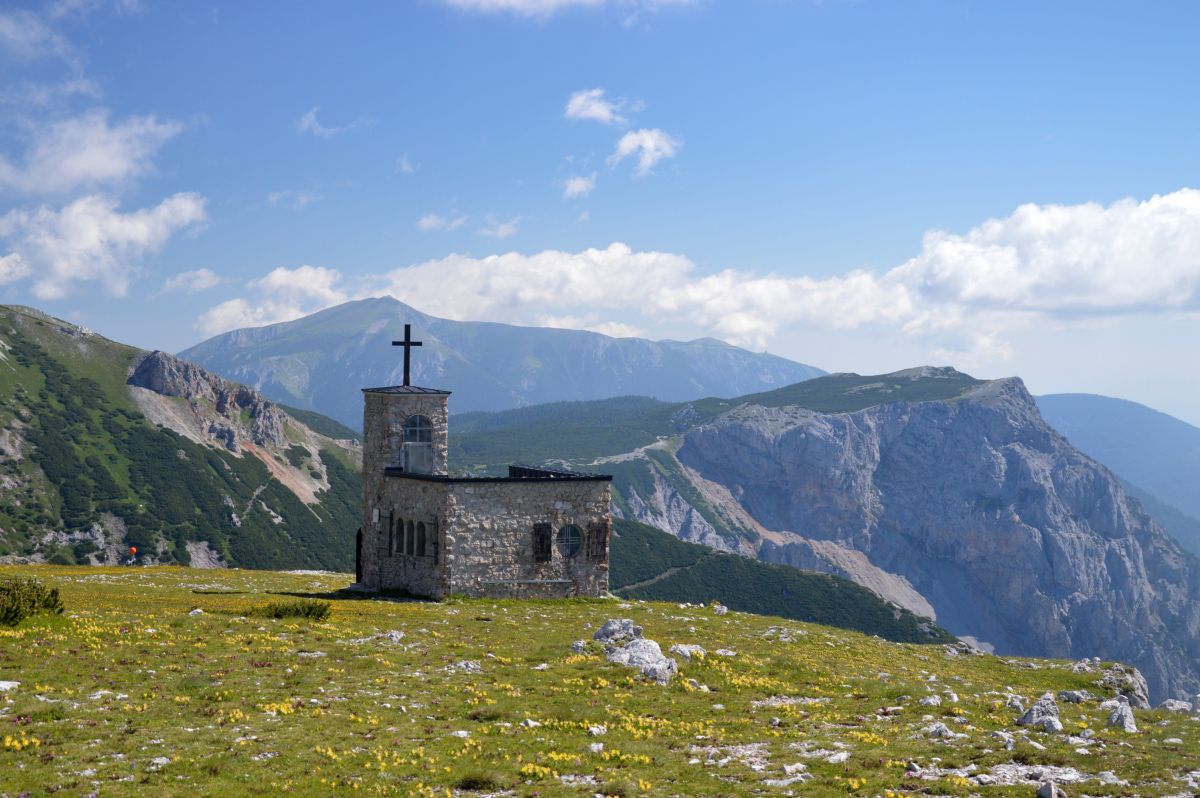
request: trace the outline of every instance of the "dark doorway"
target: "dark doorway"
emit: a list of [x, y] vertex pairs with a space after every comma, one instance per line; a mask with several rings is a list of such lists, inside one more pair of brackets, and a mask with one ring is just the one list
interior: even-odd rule
[[360, 527], [356, 536], [356, 582], [361, 584], [363, 579], [362, 560], [363, 533]]

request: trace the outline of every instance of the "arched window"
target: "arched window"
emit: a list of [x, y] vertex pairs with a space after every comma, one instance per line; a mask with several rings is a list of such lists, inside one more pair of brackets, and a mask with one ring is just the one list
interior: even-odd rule
[[410, 520], [406, 522], [404, 548], [404, 553], [411, 556], [415, 550], [414, 539], [415, 541], [415, 531], [414, 522]]
[[579, 527], [572, 524], [568, 524], [561, 527], [558, 531], [556, 538], [556, 546], [560, 554], [565, 558], [574, 558], [579, 552], [582, 545], [582, 532]]
[[426, 556], [426, 525], [422, 522], [416, 523], [416, 545], [415, 554], [418, 558]]
[[406, 418], [403, 425], [403, 468], [407, 471], [414, 473], [432, 473], [434, 469], [434, 464], [432, 438], [433, 428], [432, 423], [429, 418], [423, 415], [416, 414]]
[[405, 443], [432, 443], [432, 422], [427, 416], [416, 414], [406, 418], [403, 426]]

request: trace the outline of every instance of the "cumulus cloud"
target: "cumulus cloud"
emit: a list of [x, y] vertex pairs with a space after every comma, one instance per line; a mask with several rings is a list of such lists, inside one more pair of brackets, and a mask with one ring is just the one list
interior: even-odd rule
[[585, 197], [590, 194], [595, 187], [597, 178], [597, 174], [594, 172], [587, 176], [575, 176], [567, 179], [564, 183], [563, 199], [567, 199]]
[[273, 207], [282, 207], [298, 211], [302, 210], [323, 197], [317, 192], [306, 190], [283, 190], [269, 193], [267, 197], [268, 204]]
[[19, 253], [12, 253], [0, 258], [0, 285], [3, 285], [19, 281], [27, 277], [30, 271], [29, 267]]
[[675, 157], [682, 145], [682, 142], [659, 129], [642, 129], [625, 133], [619, 141], [614, 152], [607, 160], [608, 166], [615, 166], [629, 156], [637, 155], [637, 165], [634, 173], [640, 177], [652, 173], [654, 166], [663, 159]]
[[468, 217], [459, 215], [452, 215], [448, 217], [433, 213], [428, 213], [421, 217], [417, 222], [418, 229], [424, 232], [443, 231], [451, 231], [462, 227], [468, 219]]
[[296, 123], [297, 130], [302, 133], [310, 133], [320, 138], [330, 138], [343, 133], [351, 131], [368, 123], [368, 118], [360, 117], [343, 126], [325, 126], [318, 121], [317, 114], [320, 107], [313, 107], [299, 118]]
[[0, 217], [0, 238], [8, 242], [11, 249], [9, 256], [18, 255], [33, 277], [32, 292], [38, 299], [57, 299], [70, 295], [82, 283], [97, 283], [106, 292], [115, 296], [124, 296], [131, 276], [143, 258], [160, 250], [173, 235], [180, 231], [201, 225], [206, 219], [204, 198], [194, 193], [177, 193], [156, 206], [127, 213], [120, 212], [116, 198], [99, 195], [84, 196], [57, 210], [44, 206], [33, 209], [16, 209]]
[[219, 275], [207, 268], [182, 272], [165, 281], [160, 293], [177, 293], [196, 294], [210, 289], [220, 284], [222, 280]]
[[229, 300], [213, 307], [199, 317], [196, 326], [202, 333], [211, 336], [237, 328], [261, 326], [295, 319], [345, 301], [350, 297], [336, 286], [343, 279], [339, 271], [327, 268], [305, 265], [292, 269], [278, 267], [263, 277], [246, 284], [253, 297]]
[[507, 221], [501, 221], [492, 216], [488, 216], [486, 220], [485, 226], [480, 228], [477, 232], [482, 235], [499, 239], [505, 239], [511, 237], [519, 232], [520, 217], [515, 217]]
[[[622, 243], [576, 252], [548, 250], [532, 254], [512, 252], [479, 258], [456, 254], [364, 277], [351, 288], [334, 279], [308, 297], [309, 311], [353, 297], [390, 294], [426, 312], [449, 318], [593, 329], [615, 334], [633, 334], [674, 325], [761, 349], [784, 329], [802, 327], [842, 330], [872, 328], [922, 341], [933, 359], [967, 366], [1001, 362], [1014, 356], [1006, 333], [1038, 323], [1067, 324], [1132, 315], [1200, 313], [1200, 191], [1186, 189], [1140, 201], [1127, 199], [1108, 205], [1023, 205], [1006, 217], [988, 220], [962, 234], [930, 230], [916, 256], [886, 272], [857, 271], [821, 277], [762, 274], [736, 268], [703, 274], [691, 259], [675, 253], [634, 250]], [[247, 304], [246, 319], [296, 318], [300, 303], [286, 302], [266, 278], [257, 284], [261, 296]]]
[[10, 188], [25, 193], [60, 193], [103, 185], [119, 185], [150, 170], [152, 159], [162, 145], [183, 130], [178, 123], [160, 120], [153, 116], [133, 116], [114, 124], [110, 123], [108, 111], [100, 109], [53, 123], [34, 132], [34, 140], [22, 164], [15, 164], [0, 156], [0, 188]]
[[1200, 190], [1182, 189], [1171, 194], [1156, 195], [1147, 200], [1124, 199], [1107, 206], [1096, 203], [1073, 205], [1021, 205], [1008, 217], [989, 220], [962, 235], [936, 230], [925, 233], [920, 254], [888, 274], [889, 278], [915, 287], [931, 305], [949, 304], [978, 310], [1031, 312], [1063, 318], [1149, 310], [1200, 309]]
[[602, 88], [575, 91], [569, 98], [564, 111], [564, 116], [569, 119], [596, 121], [605, 124], [616, 124], [623, 125], [628, 122], [620, 113], [624, 108], [626, 104], [625, 100], [610, 101], [604, 97], [606, 91]]
[[442, 0], [448, 5], [466, 11], [491, 12], [505, 12], [528, 17], [546, 17], [558, 12], [576, 8], [595, 8], [614, 7], [631, 14], [635, 14], [658, 10], [666, 7], [692, 5], [696, 0]]

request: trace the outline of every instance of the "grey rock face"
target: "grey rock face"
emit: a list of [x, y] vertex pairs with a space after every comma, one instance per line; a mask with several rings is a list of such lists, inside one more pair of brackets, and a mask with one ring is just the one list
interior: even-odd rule
[[1133, 706], [1140, 709], [1147, 709], [1151, 707], [1147, 682], [1139, 670], [1118, 664], [1114, 664], [1104, 674], [1103, 678], [1097, 682], [1098, 686], [1115, 690]]
[[[884, 404], [851, 413], [819, 413], [797, 407], [740, 406], [685, 434], [678, 459], [707, 479], [725, 486], [764, 528], [837, 543], [864, 553], [874, 566], [904, 578], [935, 608], [939, 625], [989, 643], [1001, 654], [1074, 658], [1097, 656], [1136, 664], [1149, 683], [1148, 693], [1160, 697], [1192, 695], [1200, 684], [1200, 561], [1184, 551], [1126, 495], [1117, 478], [1046, 425], [1020, 379], [987, 382], [950, 401]], [[774, 544], [771, 559], [788, 560], [788, 544]], [[1132, 702], [1144, 696], [1135, 683], [1126, 685]]]
[[283, 446], [286, 442], [284, 416], [280, 410], [256, 391], [214, 375], [200, 367], [161, 351], [153, 351], [137, 363], [127, 382], [131, 385], [147, 389], [161, 395], [184, 398], [195, 409], [203, 408], [214, 416], [210, 423], [209, 434], [233, 451], [238, 451], [238, 439], [249, 440], [258, 445]]

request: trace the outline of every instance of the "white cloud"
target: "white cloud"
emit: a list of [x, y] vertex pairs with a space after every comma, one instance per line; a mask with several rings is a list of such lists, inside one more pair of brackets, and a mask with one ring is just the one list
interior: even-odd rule
[[441, 231], [451, 231], [462, 227], [469, 218], [461, 215], [456, 215], [449, 217], [445, 217], [435, 213], [428, 213], [420, 218], [417, 222], [418, 229], [424, 232]]
[[663, 159], [675, 157], [682, 146], [682, 142], [659, 129], [642, 129], [626, 133], [619, 141], [614, 152], [607, 160], [609, 166], [615, 166], [627, 157], [637, 154], [637, 165], [634, 173], [639, 177], [650, 174], [657, 163]]
[[345, 301], [350, 298], [336, 286], [343, 279], [339, 271], [332, 269], [304, 265], [294, 269], [276, 268], [263, 277], [246, 284], [255, 295], [252, 299], [238, 298], [224, 302], [210, 309], [199, 317], [196, 326], [203, 334], [211, 336], [234, 329], [261, 326], [295, 319]]
[[70, 295], [80, 283], [98, 283], [109, 295], [124, 296], [129, 280], [142, 258], [158, 251], [177, 232], [202, 225], [206, 218], [204, 197], [191, 193], [177, 193], [156, 206], [127, 213], [119, 212], [117, 199], [99, 195], [83, 196], [57, 211], [44, 205], [35, 209], [16, 209], [0, 217], [0, 238], [8, 241], [11, 249], [28, 267], [33, 279], [32, 292], [38, 299], [57, 299]]
[[206, 268], [202, 269], [182, 272], [167, 280], [164, 284], [160, 293], [177, 293], [196, 294], [210, 289], [222, 283], [221, 277], [211, 270]]
[[360, 117], [345, 125], [329, 127], [321, 124], [316, 117], [320, 107], [313, 107], [299, 118], [296, 123], [297, 130], [302, 133], [310, 133], [321, 138], [330, 138], [366, 125], [370, 120], [366, 117]]
[[696, 0], [442, 0], [448, 5], [465, 11], [494, 12], [507, 12], [522, 16], [537, 17], [546, 17], [561, 11], [577, 8], [595, 8], [614, 7], [634, 15], [649, 11], [656, 11], [664, 7], [692, 5]]
[[164, 143], [183, 129], [178, 123], [160, 120], [153, 116], [135, 116], [110, 125], [108, 112], [101, 109], [56, 122], [34, 132], [34, 143], [26, 155], [24, 164], [18, 166], [0, 156], [0, 186], [26, 193], [62, 193], [104, 184], [119, 185], [149, 171], [153, 157]]
[[969, 367], [1002, 363], [1017, 355], [1008, 338], [1019, 330], [1070, 326], [1132, 316], [1194, 317], [1200, 313], [1200, 190], [1186, 189], [1141, 201], [1126, 199], [1107, 205], [1023, 205], [1006, 217], [988, 220], [962, 234], [931, 230], [917, 256], [885, 272], [857, 271], [824, 277], [788, 276], [730, 269], [704, 275], [686, 256], [663, 252], [638, 252], [621, 243], [572, 253], [552, 249], [532, 254], [513, 252], [478, 258], [455, 254], [363, 278], [350, 289], [331, 278], [304, 303], [286, 301], [266, 278], [256, 284], [263, 297], [237, 307], [244, 319], [295, 318], [301, 305], [312, 310], [352, 297], [390, 294], [426, 312], [449, 318], [593, 329], [619, 335], [681, 328], [761, 349], [787, 329], [874, 330], [920, 343], [933, 359]]
[[19, 61], [30, 61], [50, 57], [72, 58], [73, 50], [66, 40], [47, 25], [34, 13], [25, 10], [0, 12], [0, 51]]
[[480, 228], [477, 232], [482, 235], [492, 237], [499, 239], [505, 239], [511, 237], [519, 232], [519, 227], [520, 217], [515, 217], [508, 221], [501, 221], [491, 216], [487, 216], [485, 227]]
[[302, 210], [312, 203], [322, 199], [322, 194], [307, 190], [283, 190], [269, 193], [267, 197], [268, 204], [273, 207], [283, 207], [298, 211]]
[[413, 164], [410, 160], [406, 152], [396, 159], [396, 169], [399, 174], [413, 174], [419, 166], [418, 164]]
[[564, 183], [563, 199], [569, 199], [581, 197], [585, 197], [590, 194], [595, 187], [597, 178], [597, 174], [594, 172], [588, 176], [575, 176], [567, 179]]
[[605, 91], [602, 87], [574, 92], [570, 97], [565, 107], [564, 116], [569, 119], [597, 121], [606, 124], [614, 124], [623, 125], [628, 122], [619, 112], [625, 108], [626, 100], [611, 101], [604, 98]]
[[30, 269], [28, 265], [19, 253], [12, 253], [0, 258], [0, 285], [3, 285], [19, 281], [28, 276]]
[[84, 77], [74, 77], [55, 82], [10, 82], [6, 87], [0, 87], [0, 103], [23, 108], [43, 109], [58, 105], [78, 96], [97, 98], [101, 96], [100, 86], [94, 81]]

